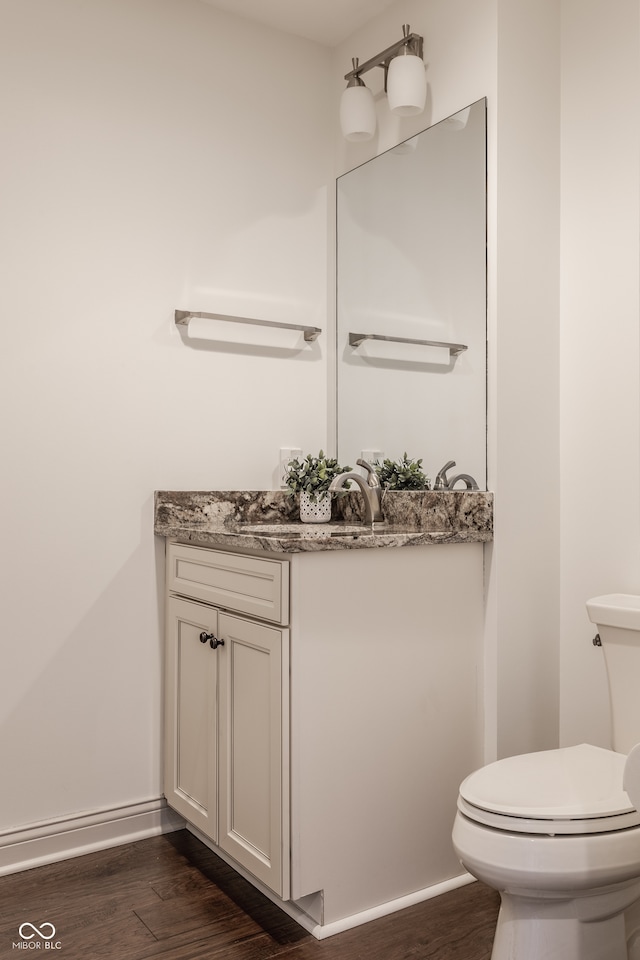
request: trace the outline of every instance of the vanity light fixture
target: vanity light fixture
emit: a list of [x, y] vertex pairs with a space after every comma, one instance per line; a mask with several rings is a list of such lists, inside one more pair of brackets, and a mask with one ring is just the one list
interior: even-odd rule
[[348, 141], [370, 140], [374, 135], [376, 127], [376, 115], [373, 95], [357, 73], [359, 63], [358, 58], [352, 58], [353, 70], [350, 75], [347, 88], [343, 92], [340, 105], [340, 120], [343, 134]]
[[352, 60], [353, 69], [344, 76], [348, 84], [342, 96], [340, 111], [340, 118], [343, 135], [348, 140], [370, 140], [375, 132], [376, 120], [373, 96], [360, 76], [377, 65], [384, 70], [384, 89], [387, 94], [390, 109], [400, 116], [407, 116], [423, 112], [427, 89], [425, 67], [423, 60], [423, 37], [411, 32], [407, 23], [403, 27], [403, 38], [360, 66], [358, 58]]

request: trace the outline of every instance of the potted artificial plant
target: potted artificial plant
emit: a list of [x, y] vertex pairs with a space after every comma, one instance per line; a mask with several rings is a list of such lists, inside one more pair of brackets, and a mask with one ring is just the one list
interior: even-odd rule
[[431, 489], [430, 479], [426, 476], [422, 469], [422, 459], [415, 460], [408, 458], [406, 451], [403, 457], [395, 461], [384, 459], [381, 464], [378, 460], [374, 465], [381, 486], [386, 490], [427, 490]]
[[302, 459], [295, 458], [289, 461], [286, 467], [285, 483], [291, 495], [300, 494], [300, 518], [302, 522], [328, 522], [331, 518], [331, 497], [329, 487], [333, 479], [339, 475], [350, 470], [349, 466], [342, 467], [335, 458], [328, 458], [321, 449], [318, 456], [308, 455]]

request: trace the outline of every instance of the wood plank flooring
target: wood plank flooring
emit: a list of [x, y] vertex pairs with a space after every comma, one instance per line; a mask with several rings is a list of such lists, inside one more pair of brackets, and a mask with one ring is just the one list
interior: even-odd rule
[[[320, 942], [314, 939], [187, 831], [180, 831], [0, 878], [0, 959], [28, 955], [73, 960], [300, 960], [489, 960], [498, 906], [498, 895], [478, 882]], [[19, 948], [21, 923], [41, 928], [44, 923], [54, 924], [56, 931], [47, 948], [34, 932], [32, 942], [40, 941], [41, 948]], [[23, 934], [33, 933], [31, 927], [23, 927]]]

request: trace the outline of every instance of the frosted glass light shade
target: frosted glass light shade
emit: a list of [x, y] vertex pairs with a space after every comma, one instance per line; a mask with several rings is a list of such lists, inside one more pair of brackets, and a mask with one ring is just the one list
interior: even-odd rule
[[364, 85], [349, 86], [343, 91], [340, 107], [340, 121], [343, 135], [348, 141], [370, 140], [374, 135], [376, 128], [376, 114], [372, 92]]
[[427, 90], [425, 66], [422, 58], [411, 54], [395, 56], [389, 65], [387, 79], [387, 94], [390, 109], [400, 116], [408, 116], [421, 113], [425, 108]]

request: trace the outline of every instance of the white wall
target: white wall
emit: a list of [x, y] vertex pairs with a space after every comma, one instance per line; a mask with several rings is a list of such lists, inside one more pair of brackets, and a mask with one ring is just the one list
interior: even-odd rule
[[[160, 617], [152, 525], [152, 492], [155, 488], [272, 487], [279, 446], [318, 447], [326, 443], [332, 309], [327, 297], [334, 176], [481, 97], [488, 96], [489, 210], [489, 488], [496, 491], [496, 542], [488, 554], [486, 755], [553, 746], [558, 734], [559, 591], [562, 584], [562, 739], [606, 740], [606, 691], [583, 605], [590, 593], [638, 589], [640, 570], [638, 312], [638, 12], [634, 3], [563, 1], [562, 325], [559, 313], [560, 4], [549, 0], [401, 0], [332, 54], [317, 45], [245, 23], [239, 73], [236, 20], [194, 0], [0, 0], [0, 67], [6, 149], [2, 152], [2, 356], [3, 524], [0, 757], [4, 785], [0, 829], [160, 794]], [[430, 92], [425, 116], [392, 121], [381, 112], [380, 136], [371, 144], [347, 144], [338, 136], [336, 107], [352, 55], [368, 58], [398, 36], [403, 21], [425, 36]], [[316, 348], [294, 357], [189, 349], [172, 323], [175, 307], [255, 315], [329, 327]], [[560, 491], [562, 495], [562, 580], [559, 567]]]
[[561, 736], [564, 744], [587, 741], [609, 747], [609, 706], [602, 652], [591, 645], [595, 629], [586, 616], [585, 603], [589, 597], [607, 592], [640, 592], [640, 385], [638, 365], [640, 347], [639, 308], [639, 198], [640, 34], [639, 9], [636, 0], [618, 2], [563, 0], [562, 47], [562, 308], [561, 336], [562, 550]]
[[327, 326], [327, 183], [331, 181], [330, 56], [321, 46], [244, 22], [240, 45], [236, 19], [193, 0], [0, 0], [0, 60], [3, 127], [1, 240], [3, 341], [1, 355], [3, 473], [2, 630], [0, 677], [0, 766], [3, 776], [0, 829], [160, 796], [161, 640], [152, 519], [153, 489], [271, 488], [280, 445], [318, 448], [326, 443], [326, 334], [313, 349], [288, 357], [196, 350], [183, 345], [172, 318], [175, 308], [255, 315]]
[[[488, 651], [496, 656], [495, 741], [498, 755], [504, 756], [558, 745], [559, 497], [560, 458], [558, 414], [559, 380], [558, 335], [559, 300], [559, 71], [560, 65], [559, 6], [556, 0], [499, 0], [497, 27], [497, 115], [493, 159], [489, 159], [495, 216], [489, 225], [489, 485], [496, 493], [495, 536], [490, 574]], [[494, 702], [488, 685], [488, 705]]]
[[599, 592], [640, 590], [640, 490], [639, 161], [640, 36], [638, 3], [570, 0], [497, 0], [493, 3], [399, 2], [338, 51], [336, 100], [353, 54], [366, 58], [385, 46], [403, 21], [425, 36], [430, 94], [426, 117], [392, 121], [379, 100], [379, 136], [371, 145], [339, 142], [337, 168], [340, 173], [481, 96], [488, 96], [489, 261], [489, 488], [496, 492], [496, 539], [488, 554], [487, 653], [485, 679], [487, 757], [582, 741], [609, 744], [608, 696], [602, 654], [590, 645], [594, 630], [586, 616], [585, 601]]
[[378, 99], [378, 135], [373, 142], [352, 144], [339, 140], [337, 167], [339, 174], [481, 97], [487, 97], [488, 151], [488, 487], [495, 492], [496, 540], [487, 551], [487, 621], [485, 675], [486, 717], [485, 746], [487, 758], [555, 746], [558, 738], [559, 492], [558, 390], [559, 386], [558, 332], [559, 238], [559, 8], [555, 0], [455, 0], [400, 0], [336, 51], [336, 101], [353, 54], [365, 61], [401, 35], [402, 22], [424, 36], [429, 91], [426, 114], [416, 118], [391, 118], [382, 95], [382, 75], [366, 74]]

